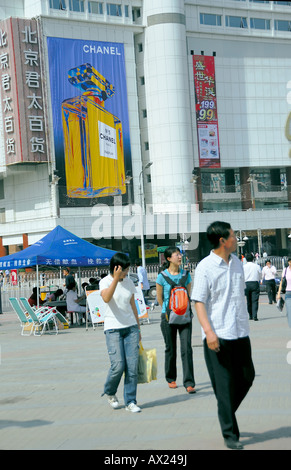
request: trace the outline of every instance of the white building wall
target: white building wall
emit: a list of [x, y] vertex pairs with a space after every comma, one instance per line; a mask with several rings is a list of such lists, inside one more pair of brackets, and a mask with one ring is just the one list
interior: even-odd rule
[[8, 0], [0, 0], [0, 19], [4, 19], [10, 17], [10, 16], [15, 17], [23, 17], [24, 15], [24, 1], [26, 0], [12, 0], [14, 1]]
[[[291, 108], [287, 101], [287, 84], [291, 77], [291, 58], [288, 58], [290, 46], [281, 41], [275, 42], [269, 40], [255, 41], [238, 38], [232, 41], [216, 38], [217, 40], [188, 37], [188, 51], [194, 50], [194, 54], [200, 54], [203, 50], [205, 55], [211, 55], [216, 51], [215, 64], [218, 117], [221, 159], [221, 168], [251, 166], [249, 167], [285, 166], [290, 164], [289, 153], [290, 145], [285, 136], [285, 124]], [[192, 84], [192, 94], [191, 98], [193, 113], [195, 108], [193, 66], [189, 76]], [[197, 146], [197, 135], [194, 131], [195, 146]], [[198, 166], [197, 153], [194, 165]]]

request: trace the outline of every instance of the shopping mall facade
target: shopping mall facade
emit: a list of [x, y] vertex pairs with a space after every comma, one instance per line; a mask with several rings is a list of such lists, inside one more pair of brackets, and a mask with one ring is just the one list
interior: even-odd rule
[[214, 220], [229, 221], [240, 240], [248, 239], [243, 249], [281, 255], [289, 253], [291, 221], [291, 2], [243, 0], [119, 0], [13, 0], [0, 0], [0, 74], [1, 78], [0, 189], [0, 255], [10, 254], [37, 241], [58, 225], [85, 239], [106, 247], [129, 252], [133, 260], [139, 255], [140, 235], [144, 234], [146, 253], [152, 257], [156, 247], [187, 240], [190, 259], [198, 259], [207, 254], [206, 227]]

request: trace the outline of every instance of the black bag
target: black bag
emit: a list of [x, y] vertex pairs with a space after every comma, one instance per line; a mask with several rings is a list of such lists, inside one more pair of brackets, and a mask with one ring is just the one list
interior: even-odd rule
[[285, 294], [286, 293], [287, 283], [286, 274], [286, 270], [285, 268], [285, 273], [283, 279], [282, 277], [281, 286], [281, 293]]

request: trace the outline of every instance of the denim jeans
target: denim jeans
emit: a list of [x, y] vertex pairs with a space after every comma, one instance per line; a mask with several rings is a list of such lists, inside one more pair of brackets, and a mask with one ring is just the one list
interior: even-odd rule
[[123, 373], [125, 373], [124, 384], [124, 399], [125, 407], [131, 403], [136, 403], [137, 384], [138, 372], [139, 342], [139, 330], [137, 324], [126, 328], [105, 330], [107, 348], [111, 365], [104, 387], [104, 394], [111, 395], [115, 395]]
[[288, 323], [288, 325], [291, 329], [291, 292], [289, 291], [287, 291], [285, 297], [286, 308], [286, 312]]

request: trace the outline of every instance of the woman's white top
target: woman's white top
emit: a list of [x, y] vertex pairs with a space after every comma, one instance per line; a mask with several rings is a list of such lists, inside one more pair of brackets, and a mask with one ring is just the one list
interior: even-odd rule
[[[109, 302], [105, 304], [106, 306], [104, 314], [104, 330], [125, 328], [137, 324], [136, 319], [131, 306], [130, 301], [136, 290], [134, 284], [129, 277], [125, 277], [122, 281], [118, 282], [112, 298]], [[100, 292], [110, 286], [114, 278], [109, 274], [100, 281]]]

